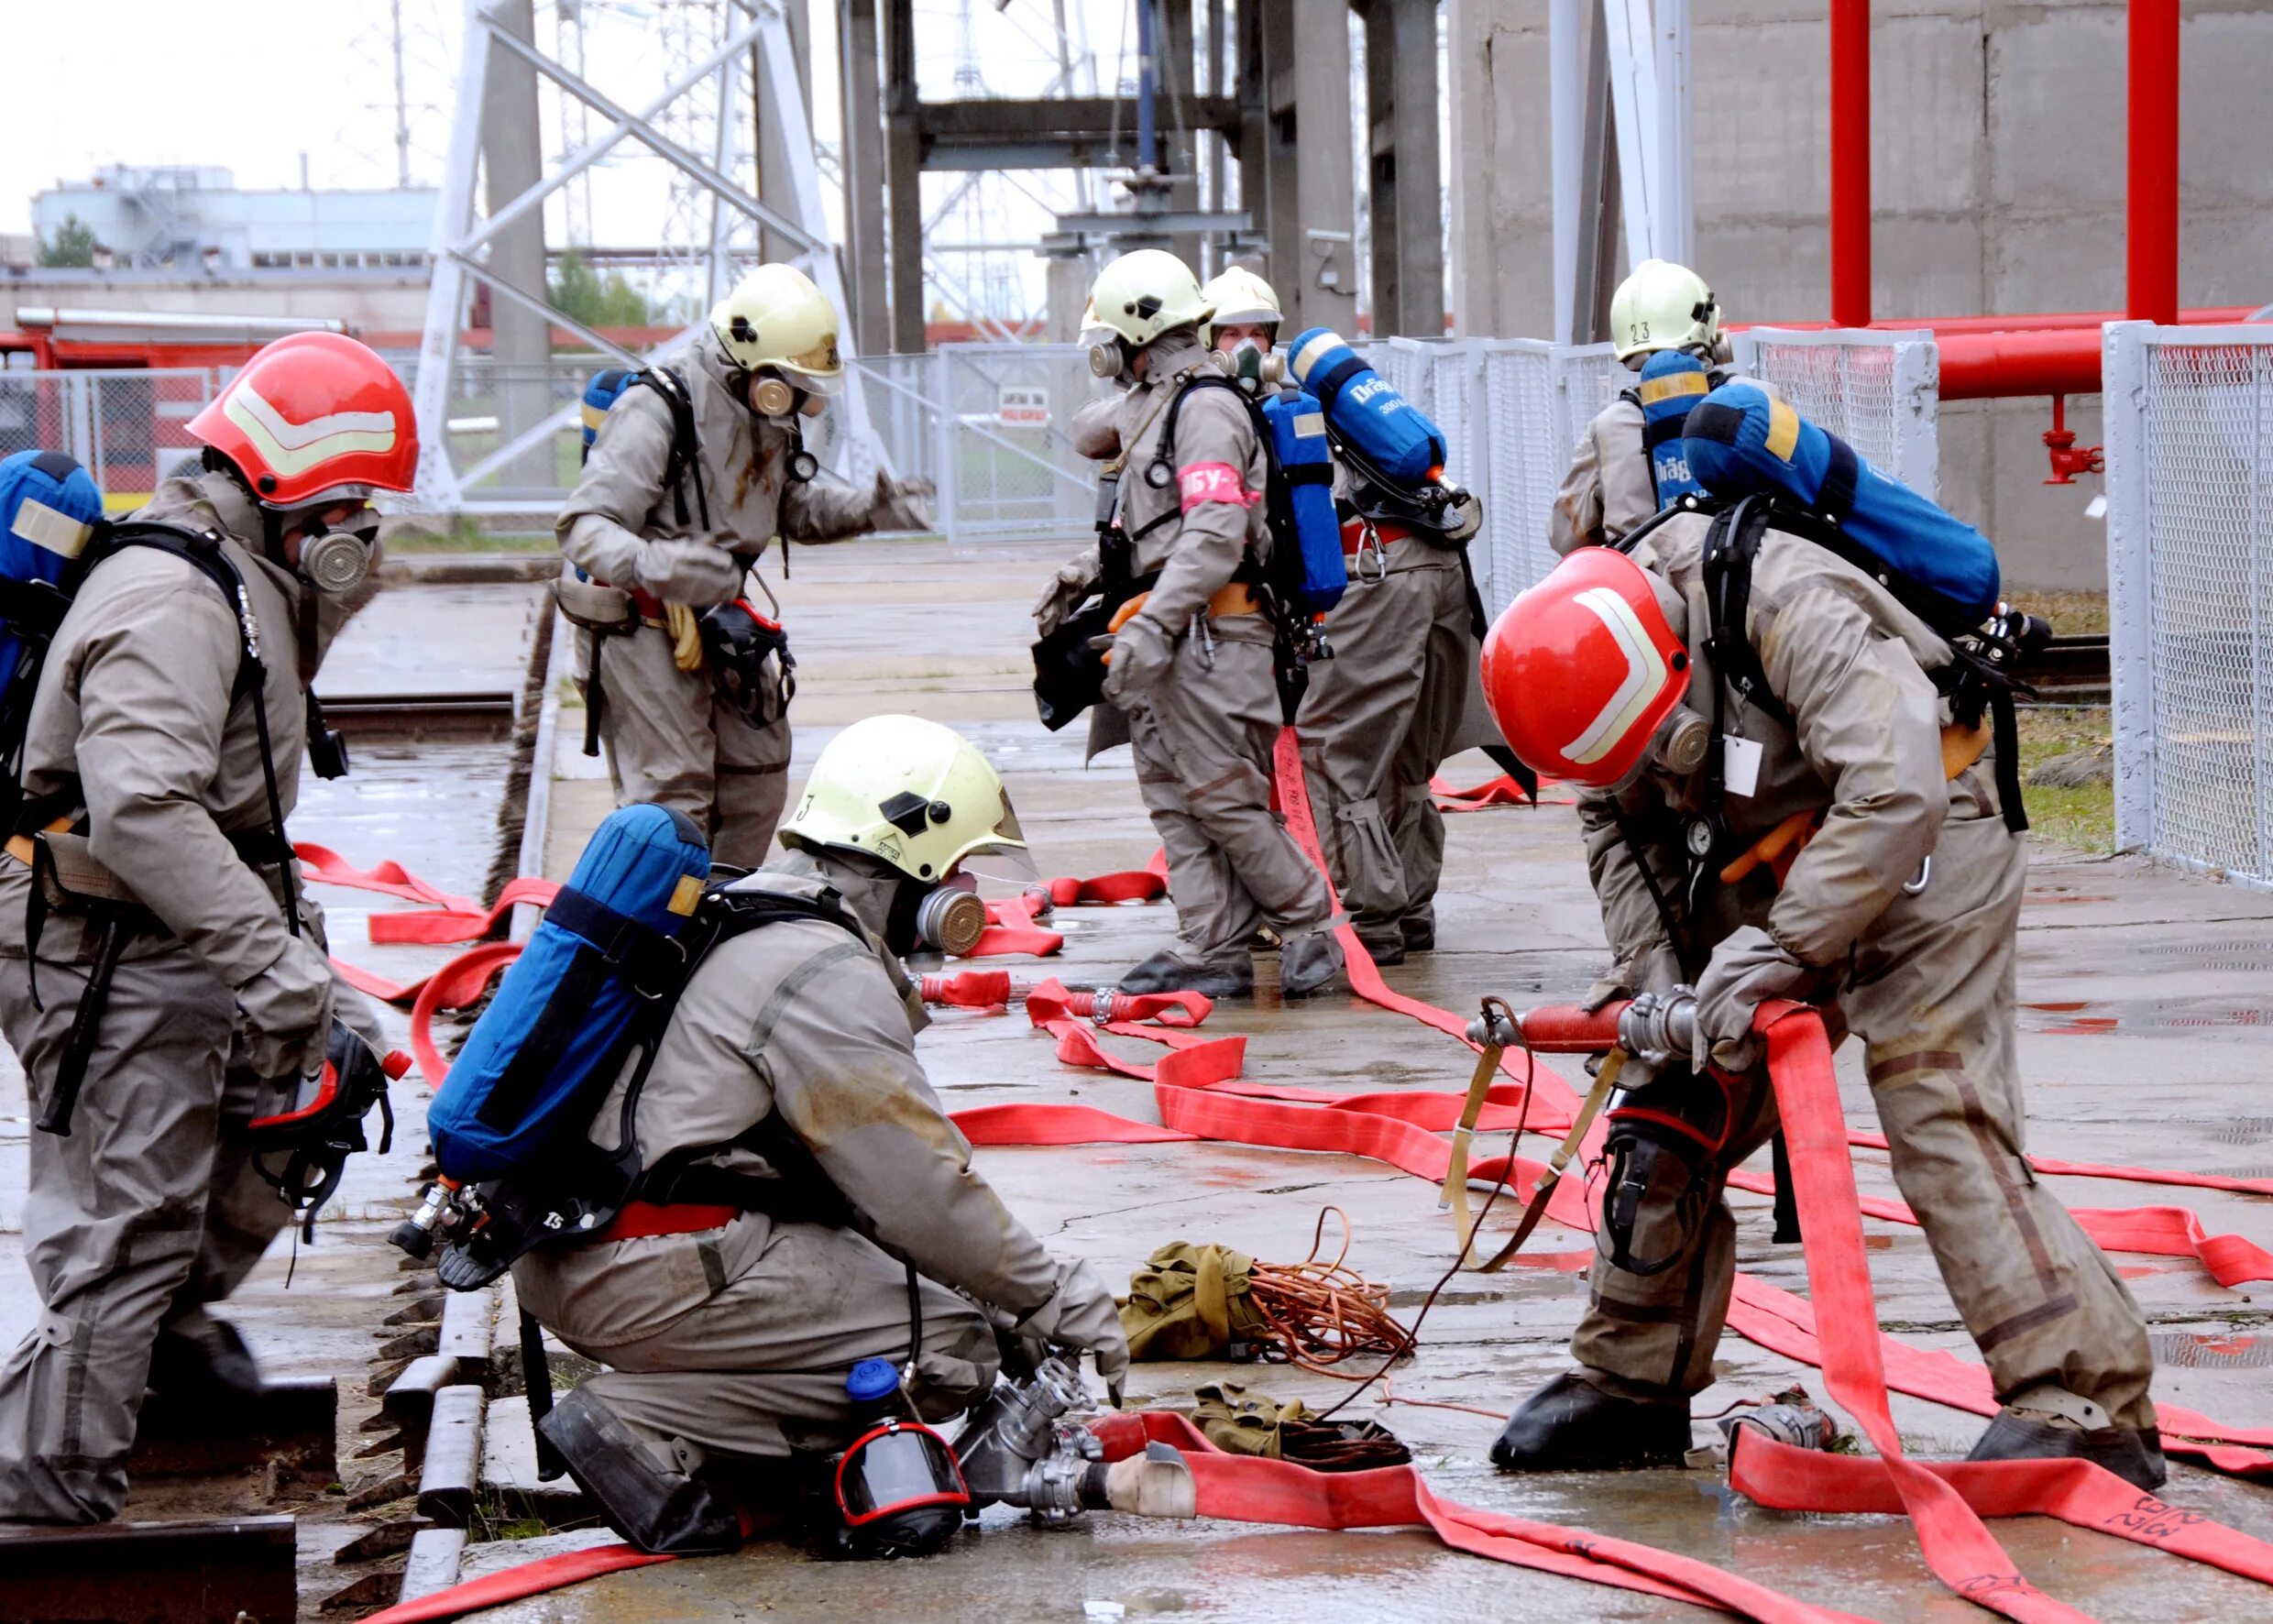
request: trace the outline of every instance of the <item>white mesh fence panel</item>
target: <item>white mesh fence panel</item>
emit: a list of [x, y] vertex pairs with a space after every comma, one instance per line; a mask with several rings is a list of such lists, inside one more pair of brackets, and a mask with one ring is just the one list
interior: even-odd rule
[[1864, 330], [1796, 332], [1759, 327], [1735, 336], [1737, 357], [1746, 371], [1772, 385], [1805, 419], [1843, 438], [1867, 461], [1931, 499], [1938, 495], [1938, 353], [1929, 333], [1885, 333]]
[[2118, 841], [2187, 866], [2273, 889], [2273, 339], [2261, 329], [2169, 329], [2127, 323], [2109, 328], [2105, 366], [2110, 579], [2117, 752]]

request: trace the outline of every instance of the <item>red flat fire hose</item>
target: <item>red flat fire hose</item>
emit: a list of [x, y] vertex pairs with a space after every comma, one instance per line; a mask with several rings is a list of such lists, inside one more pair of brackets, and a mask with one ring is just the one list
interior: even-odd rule
[[[1887, 1386], [1982, 1414], [1995, 1411], [1985, 1369], [1945, 1353], [1912, 1347], [1877, 1332], [1848, 1145], [1884, 1140], [1846, 1129], [1830, 1070], [1828, 1045], [1813, 1013], [1784, 1005], [1763, 1022], [1809, 1244], [1810, 1286], [1833, 1332], [1820, 1337], [1811, 1304], [1740, 1272], [1729, 1324], [1772, 1352], [1824, 1367], [1831, 1395], [1863, 1424], [1883, 1458], [1853, 1461], [1744, 1440], [1739, 1487], [1766, 1504], [1814, 1510], [1909, 1510], [1930, 1564], [1962, 1597], [2028, 1623], [2088, 1618], [2029, 1586], [1980, 1522], [1977, 1513], [2055, 1515], [2261, 1579], [2273, 1572], [2273, 1549], [2139, 1492], [2094, 1466], [2040, 1473], [2037, 1462], [1936, 1469], [1903, 1458], [1886, 1406]], [[1198, 1139], [1367, 1156], [1435, 1183], [1444, 1176], [1461, 1095], [1432, 1092], [1351, 1096], [1239, 1083], [1231, 1038], [1173, 1048], [1150, 1071], [1161, 1124], [1144, 1124], [1083, 1105], [997, 1104], [954, 1114], [973, 1145], [1146, 1144]], [[1323, 1488], [1300, 1466], [1216, 1455], [1201, 1444], [1202, 1514], [1327, 1527], [1427, 1524], [1456, 1549], [1775, 1619], [1839, 1618], [1675, 1554], [1437, 1502], [1417, 1477], [1386, 1492], [1361, 1482], [1394, 1473], [1345, 1474]], [[2113, 1245], [2200, 1258], [2216, 1274], [2260, 1267], [2265, 1253], [2238, 1236], [2211, 1236], [2187, 1209], [2150, 1208], [2101, 1214]], [[2239, 1474], [2273, 1475], [2273, 1429], [2233, 1429], [2180, 1407], [2158, 1406], [2167, 1449]], [[1362, 997], [1457, 1037], [1466, 1035], [1461, 1018], [1389, 989], [1352, 929], [1343, 927], [1352, 987]], [[1501, 1069], [1539, 1093], [1531, 1125], [1549, 1133], [1567, 1126], [1577, 1098], [1561, 1079], [1510, 1053]], [[1279, 787], [1290, 829], [1323, 872], [1291, 729], [1279, 744]], [[1148, 1070], [1116, 1060], [1097, 1042], [1094, 1025], [1043, 1016], [1065, 1059], [1141, 1076]], [[2038, 1169], [2273, 1193], [2273, 1183], [2037, 1160]], [[1526, 1037], [1540, 1049], [1576, 1051], [1592, 1020], [1526, 1019]], [[1526, 1187], [1544, 1169], [1513, 1155], [1475, 1166], [1471, 1179]], [[1557, 1189], [1548, 1213], [1565, 1227], [1590, 1232], [1594, 1215], [1583, 1191], [1571, 1185]], [[1481, 1128], [1509, 1128], [1521, 1086], [1493, 1089]], [[1116, 1021], [1106, 1030], [1172, 1045], [1164, 1032]], [[471, 970], [446, 989], [426, 982], [421, 1006], [461, 990]], [[381, 868], [371, 875], [391, 884], [416, 883]], [[379, 1615], [396, 1624], [445, 1614]]]
[[485, 1575], [368, 1615], [361, 1624], [427, 1624], [546, 1593], [613, 1572], [679, 1560], [673, 1556], [643, 1553], [620, 1542], [547, 1557]]
[[1183, 1453], [1194, 1476], [1199, 1515], [1230, 1520], [1336, 1530], [1385, 1527], [1427, 1527], [1450, 1547], [1516, 1565], [1716, 1608], [1775, 1624], [1854, 1624], [1854, 1616], [1797, 1600], [1701, 1561], [1576, 1529], [1525, 1520], [1439, 1499], [1411, 1465], [1330, 1475], [1292, 1463], [1222, 1453], [1185, 1417], [1167, 1411], [1108, 1414], [1091, 1423], [1110, 1461], [1138, 1453], [1149, 1441], [1169, 1443]]

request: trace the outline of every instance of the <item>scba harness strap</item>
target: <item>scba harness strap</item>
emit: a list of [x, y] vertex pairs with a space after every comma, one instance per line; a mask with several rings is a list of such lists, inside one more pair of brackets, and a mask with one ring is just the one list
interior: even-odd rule
[[[676, 1007], [709, 954], [748, 932], [785, 921], [816, 920], [845, 930], [865, 954], [870, 938], [834, 890], [811, 898], [715, 886], [705, 893], [686, 927], [668, 938], [574, 890], [562, 888], [547, 916], [593, 946], [593, 965], [612, 973], [629, 968], [647, 1004], [594, 1074], [620, 1078], [629, 1069], [612, 1153], [581, 1142], [563, 1147], [563, 1176], [541, 1185], [509, 1178], [484, 1181], [471, 1191], [480, 1220], [445, 1247], [439, 1268], [445, 1286], [476, 1290], [501, 1276], [516, 1258], [541, 1245], [590, 1238], [629, 1203], [725, 1205], [840, 1228], [852, 1221], [852, 1208], [804, 1143], [774, 1111], [729, 1141], [678, 1148], [647, 1164], [641, 1155], [636, 1127], [638, 1108]], [[515, 1059], [536, 1078], [547, 1074], [573, 1032], [578, 1008], [574, 997], [549, 1003], [545, 1018], [556, 1041], [532, 1043]], [[712, 1158], [732, 1149], [762, 1156], [770, 1171], [763, 1176], [716, 1165]], [[491, 1103], [513, 1091], [501, 1079]], [[579, 1134], [592, 1119], [576, 1119]]]

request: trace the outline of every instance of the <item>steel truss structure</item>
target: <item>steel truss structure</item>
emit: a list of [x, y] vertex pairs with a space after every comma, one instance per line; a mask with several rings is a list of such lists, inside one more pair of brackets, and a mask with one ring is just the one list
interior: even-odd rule
[[[504, 23], [510, 0], [469, 0], [448, 159], [438, 213], [431, 286], [413, 394], [421, 441], [415, 503], [427, 510], [479, 514], [540, 511], [557, 502], [557, 493], [483, 492], [482, 486], [576, 422], [576, 392], [464, 469], [452, 457], [448, 408], [470, 299], [477, 288], [566, 331], [598, 354], [634, 366], [644, 359], [553, 308], [545, 286], [522, 286], [491, 268], [484, 252], [505, 228], [534, 211], [628, 139], [636, 139], [699, 190], [711, 206], [707, 286], [713, 297], [730, 283], [728, 222], [735, 214], [796, 248], [795, 258], [841, 313], [847, 308], [836, 255], [829, 236], [807, 114], [786, 16], [774, 0], [726, 0], [718, 9], [717, 38], [708, 49], [678, 56], [661, 90], [637, 109], [622, 106], [566, 64], [518, 37]], [[515, 57], [605, 126], [594, 137], [544, 167], [535, 184], [477, 219], [487, 88], [495, 52]], [[736, 92], [745, 63], [754, 62], [761, 115], [778, 127], [790, 161], [785, 209], [765, 203], [734, 178]], [[855, 479], [870, 475], [883, 461], [861, 390], [838, 401], [837, 471]], [[715, 102], [716, 139], [708, 157], [672, 138], [663, 126], [708, 84]], [[848, 362], [853, 352], [849, 329], [840, 340]]]

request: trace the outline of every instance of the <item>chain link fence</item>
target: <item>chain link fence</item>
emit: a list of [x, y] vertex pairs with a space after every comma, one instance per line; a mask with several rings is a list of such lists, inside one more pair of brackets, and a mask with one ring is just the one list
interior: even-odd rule
[[1804, 332], [1758, 327], [1732, 336], [1739, 368], [1774, 387], [1804, 418], [1847, 441], [1867, 462], [1931, 499], [1938, 495], [1938, 353], [1929, 332], [1897, 333], [1854, 330]]
[[112, 512], [126, 511], [145, 504], [159, 481], [196, 462], [202, 448], [187, 433], [187, 424], [212, 398], [233, 368], [0, 371], [0, 456], [28, 449], [62, 450], [84, 466], [104, 491]]
[[2264, 327], [2167, 328], [2130, 322], [2107, 328], [2103, 381], [2118, 845], [2261, 888], [2273, 889], [2273, 337]]

